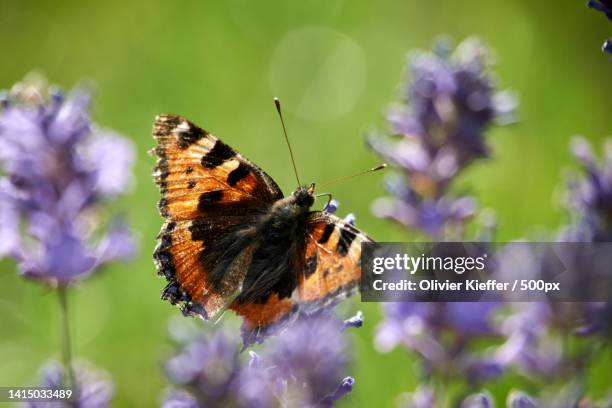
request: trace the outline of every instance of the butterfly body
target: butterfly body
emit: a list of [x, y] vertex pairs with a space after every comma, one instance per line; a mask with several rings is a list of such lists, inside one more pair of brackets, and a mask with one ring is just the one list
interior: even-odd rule
[[161, 192], [160, 212], [166, 221], [160, 233], [154, 257], [159, 273], [169, 281], [161, 297], [180, 306], [185, 314], [215, 320], [228, 308], [245, 318], [243, 326], [246, 341], [258, 340], [268, 326], [285, 321], [299, 311], [312, 312], [348, 296], [356, 291], [361, 273], [360, 265], [361, 243], [372, 240], [353, 226], [331, 214], [310, 210], [314, 202], [314, 184], [298, 187], [289, 197], [284, 197], [276, 183], [262, 170], [217, 138], [183, 118], [175, 115], [163, 115], [156, 118], [153, 133], [159, 144], [153, 152], [159, 157], [154, 175]]
[[[298, 281], [298, 273], [303, 267], [300, 256], [304, 249], [305, 240], [301, 238], [300, 234], [306, 227], [309, 209], [315, 201], [312, 192], [305, 187], [300, 187], [289, 197], [276, 201], [264, 213], [253, 220], [251, 224], [236, 232], [235, 237], [227, 236], [226, 241], [237, 243], [242, 247], [236, 251], [249, 253], [250, 262], [241, 287], [241, 292], [234, 300], [240, 304], [251, 303], [264, 304], [271, 292], [277, 293], [280, 298], [290, 298], [297, 285]], [[215, 268], [210, 278], [213, 289], [219, 290], [221, 284], [226, 276], [225, 265], [231, 261], [232, 255], [235, 251], [226, 251], [218, 258], [220, 267]], [[225, 264], [222, 260], [223, 255], [227, 258]]]

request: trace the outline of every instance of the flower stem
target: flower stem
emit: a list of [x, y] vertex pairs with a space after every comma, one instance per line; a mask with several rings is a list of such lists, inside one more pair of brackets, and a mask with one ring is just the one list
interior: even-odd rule
[[62, 343], [62, 357], [65, 370], [68, 380], [68, 386], [76, 394], [76, 382], [72, 362], [72, 356], [70, 332], [67, 299], [67, 289], [66, 285], [60, 284], [57, 289], [60, 308], [60, 312]]

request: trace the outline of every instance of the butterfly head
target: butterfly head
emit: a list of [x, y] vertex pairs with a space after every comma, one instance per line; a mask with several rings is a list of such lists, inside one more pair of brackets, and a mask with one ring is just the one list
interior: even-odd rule
[[312, 183], [308, 186], [301, 186], [296, 189], [292, 194], [296, 204], [300, 205], [299, 206], [308, 208], [312, 206], [315, 200], [314, 195], [315, 187], [315, 183]]

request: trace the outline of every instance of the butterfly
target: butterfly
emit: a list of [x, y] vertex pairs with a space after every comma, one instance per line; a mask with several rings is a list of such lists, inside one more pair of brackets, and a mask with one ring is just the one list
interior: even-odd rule
[[153, 176], [160, 190], [159, 212], [165, 221], [159, 235], [154, 257], [158, 275], [164, 276], [168, 282], [160, 297], [180, 307], [184, 314], [216, 321], [227, 308], [243, 317], [242, 331], [245, 345], [262, 339], [271, 326], [287, 322], [298, 313], [313, 314], [357, 292], [361, 275], [361, 243], [373, 241], [354, 226], [329, 212], [309, 210], [315, 201], [315, 184], [300, 186], [285, 198], [277, 183], [259, 167], [216, 137], [179, 115], [160, 115], [155, 118], [153, 134], [158, 144], [152, 152], [158, 158]]

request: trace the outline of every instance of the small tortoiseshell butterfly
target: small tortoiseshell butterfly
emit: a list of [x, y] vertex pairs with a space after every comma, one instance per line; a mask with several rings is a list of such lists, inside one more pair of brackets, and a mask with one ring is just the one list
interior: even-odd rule
[[361, 275], [361, 243], [372, 240], [352, 225], [329, 213], [309, 210], [314, 202], [314, 184], [299, 187], [288, 197], [284, 197], [276, 182], [257, 166], [216, 137], [178, 115], [161, 115], [156, 118], [153, 132], [158, 145], [154, 150], [157, 160], [154, 176], [160, 190], [159, 210], [165, 221], [160, 233], [154, 255], [158, 274], [164, 276], [169, 282], [162, 293], [162, 298], [180, 306], [185, 315], [196, 315], [208, 320], [215, 320], [228, 308], [244, 317], [243, 332], [246, 344], [260, 340], [268, 326], [285, 321], [297, 312], [313, 313], [356, 292]]

